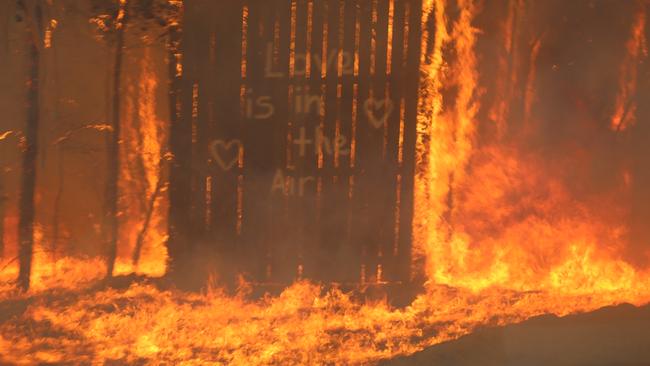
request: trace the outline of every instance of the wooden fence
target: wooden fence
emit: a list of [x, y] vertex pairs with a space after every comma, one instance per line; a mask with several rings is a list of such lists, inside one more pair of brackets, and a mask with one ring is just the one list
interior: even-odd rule
[[409, 282], [411, 273], [411, 234], [417, 106], [421, 36], [421, 0], [187, 0], [182, 41], [182, 110], [188, 124], [185, 134], [175, 140], [191, 145], [191, 175], [188, 179], [189, 204], [187, 209], [192, 235], [205, 246], [214, 248], [224, 260], [261, 283], [288, 283], [299, 278], [345, 283]]

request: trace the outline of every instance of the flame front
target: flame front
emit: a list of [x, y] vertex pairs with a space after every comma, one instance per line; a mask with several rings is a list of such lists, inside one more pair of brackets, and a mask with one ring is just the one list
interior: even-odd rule
[[[255, 301], [245, 300], [246, 290], [234, 297], [212, 287], [202, 294], [160, 290], [152, 284], [136, 284], [125, 290], [107, 289], [79, 293], [66, 290], [80, 285], [60, 286], [58, 301], [43, 295], [54, 279], [37, 275], [48, 266], [38, 264], [31, 304], [23, 314], [0, 326], [0, 359], [15, 363], [60, 362], [71, 359], [95, 364], [115, 359], [127, 363], [215, 364], [248, 365], [259, 364], [364, 364], [413, 352], [470, 333], [479, 326], [512, 324], [540, 314], [564, 315], [622, 303], [642, 305], [650, 302], [650, 273], [625, 261], [625, 209], [618, 202], [629, 194], [629, 184], [596, 198], [577, 200], [561, 175], [576, 164], [572, 159], [552, 164], [508, 139], [508, 106], [514, 94], [508, 91], [517, 73], [506, 67], [499, 68], [503, 82], [495, 87], [503, 92], [490, 108], [498, 132], [492, 140], [479, 144], [476, 120], [481, 100], [476, 49], [478, 30], [472, 25], [480, 9], [471, 0], [456, 0], [458, 10], [451, 19], [446, 0], [424, 1], [423, 25], [435, 18], [435, 32], [423, 34], [420, 95], [417, 129], [417, 168], [415, 186], [415, 217], [413, 223], [416, 261], [425, 261], [426, 289], [407, 308], [393, 309], [384, 302], [359, 303], [337, 289], [327, 291], [308, 282], [297, 282], [278, 296]], [[144, 63], [140, 90], [142, 104], [137, 107], [143, 138], [146, 191], [150, 198], [159, 178], [160, 149], [154, 113], [149, 104], [155, 84]], [[535, 62], [542, 40], [532, 41], [530, 69], [526, 72], [523, 121], [520, 136], [531, 133], [530, 107], [534, 100]], [[75, 278], [92, 278], [98, 263], [64, 258], [55, 263], [56, 276]], [[644, 14], [635, 19], [628, 58], [640, 58]], [[521, 1], [512, 0], [502, 36], [507, 49], [512, 39], [513, 12], [524, 11]], [[625, 100], [631, 92], [629, 66], [623, 66], [620, 99]], [[614, 122], [622, 130], [627, 125], [621, 115], [621, 102], [617, 101]], [[155, 234], [149, 241], [153, 251], [162, 251], [163, 235]], [[0, 300], [15, 294], [1, 289]], [[11, 265], [1, 276], [13, 276]], [[26, 295], [19, 295], [15, 301], [27, 301]], [[33, 325], [26, 331], [24, 324], [27, 319]]]
[[[127, 274], [133, 272], [159, 277], [165, 274], [166, 252], [164, 244], [166, 237], [162, 229], [165, 225], [166, 201], [163, 199], [159, 185], [163, 183], [163, 152], [162, 145], [166, 138], [164, 124], [156, 115], [156, 99], [158, 84], [150, 50], [145, 48], [143, 56], [138, 65], [137, 78], [129, 83], [127, 102], [123, 118], [126, 125], [123, 140], [121, 154], [126, 158], [121, 172], [120, 187], [124, 199], [122, 203], [124, 220], [121, 230], [121, 241], [130, 244], [121, 246], [116, 269], [116, 274]], [[137, 251], [141, 258], [135, 264], [131, 254]]]

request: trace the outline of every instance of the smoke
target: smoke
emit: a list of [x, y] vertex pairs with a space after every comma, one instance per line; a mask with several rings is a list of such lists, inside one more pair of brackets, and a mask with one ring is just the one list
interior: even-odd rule
[[[517, 209], [504, 217], [499, 217], [499, 208], [484, 206], [462, 220], [469, 223], [492, 211], [492, 226], [510, 227], [517, 220], [527, 220], [533, 217], [546, 217], [549, 223], [556, 224], [558, 217], [580, 219], [597, 227], [608, 227], [610, 234], [600, 233], [599, 245], [606, 246], [607, 237], [616, 242], [626, 260], [638, 265], [646, 264], [649, 252], [647, 222], [650, 217], [640, 202], [647, 202], [647, 169], [643, 162], [648, 153], [646, 122], [642, 111], [637, 109], [640, 95], [646, 87], [630, 77], [629, 68], [640, 68], [633, 75], [643, 84], [645, 37], [638, 29], [645, 10], [636, 3], [579, 2], [535, 2], [517, 5], [515, 21], [509, 22], [501, 18], [479, 19], [485, 26], [511, 33], [508, 38], [513, 38], [512, 46], [499, 44], [498, 32], [479, 37], [477, 49], [484, 61], [479, 72], [484, 90], [480, 114], [482, 129], [478, 138], [481, 148], [468, 167], [474, 175], [467, 185], [479, 184], [483, 189], [471, 188], [464, 196], [466, 206], [476, 206], [466, 200], [480, 200], [477, 194], [503, 189], [503, 195], [487, 201], [492, 205], [498, 202]], [[498, 126], [500, 116], [495, 114], [495, 103], [506, 102], [505, 127]], [[612, 120], [617, 113], [626, 115], [628, 128], [612, 128]], [[470, 224], [473, 233], [486, 234], [481, 224]], [[538, 207], [524, 208], [530, 203], [531, 199]], [[489, 24], [496, 19], [502, 25]], [[624, 104], [625, 112], [616, 112]], [[484, 187], [487, 183], [498, 187]]]

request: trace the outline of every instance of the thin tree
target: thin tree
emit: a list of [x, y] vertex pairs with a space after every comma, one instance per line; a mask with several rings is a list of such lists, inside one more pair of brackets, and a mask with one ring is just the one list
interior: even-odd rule
[[112, 133], [109, 138], [107, 152], [107, 159], [108, 171], [106, 184], [105, 205], [105, 215], [103, 228], [104, 232], [104, 236], [108, 250], [107, 261], [107, 277], [111, 277], [113, 274], [117, 253], [117, 247], [119, 227], [118, 212], [118, 206], [119, 194], [118, 189], [120, 166], [119, 146], [120, 142], [121, 124], [121, 118], [120, 114], [121, 110], [120, 98], [122, 89], [121, 82], [122, 65], [125, 33], [129, 18], [128, 7], [128, 0], [120, 0], [120, 5], [118, 14], [115, 23], [116, 36], [113, 73], [112, 106]]
[[28, 51], [29, 73], [27, 83], [27, 98], [26, 102], [27, 112], [27, 119], [22, 142], [23, 151], [22, 170], [22, 178], [19, 202], [19, 223], [18, 227], [19, 251], [19, 267], [18, 286], [23, 290], [29, 290], [34, 240], [34, 230], [35, 210], [34, 197], [36, 181], [36, 161], [38, 154], [39, 102], [39, 77], [41, 37], [43, 26], [42, 5], [40, 0], [18, 0], [17, 4], [19, 10], [25, 18], [25, 35]]

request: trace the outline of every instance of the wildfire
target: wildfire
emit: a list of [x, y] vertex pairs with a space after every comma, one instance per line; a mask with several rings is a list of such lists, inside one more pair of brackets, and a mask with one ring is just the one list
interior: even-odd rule
[[615, 102], [614, 113], [611, 120], [611, 129], [618, 131], [624, 131], [635, 122], [636, 101], [635, 96], [637, 85], [636, 81], [638, 72], [637, 67], [640, 57], [647, 53], [647, 48], [644, 32], [646, 18], [645, 7], [641, 6], [634, 19], [631, 29], [631, 35], [625, 46], [625, 57], [621, 65], [619, 84], [619, 91]]
[[[161, 229], [165, 224], [163, 212], [165, 208], [161, 198], [161, 188], [164, 183], [162, 158], [163, 152], [161, 145], [165, 138], [164, 124], [156, 115], [156, 96], [158, 85], [155, 72], [152, 68], [151, 50], [145, 49], [144, 54], [138, 65], [138, 79], [130, 83], [126, 107], [123, 118], [127, 126], [124, 130], [123, 140], [129, 143], [122, 145], [122, 154], [128, 158], [122, 170], [121, 188], [125, 196], [131, 203], [124, 202], [125, 217], [138, 219], [127, 220], [123, 226], [121, 236], [124, 242], [131, 244], [122, 246], [116, 269], [116, 274], [126, 274], [134, 272], [159, 277], [165, 274], [166, 251], [164, 245], [166, 237]], [[137, 252], [137, 260], [132, 260], [134, 252]]]
[[[476, 46], [478, 31], [472, 24], [479, 10], [473, 1], [457, 0], [458, 14], [450, 18], [446, 0], [424, 1], [423, 24], [433, 17], [438, 25], [434, 34], [424, 33], [422, 63], [418, 124], [414, 232], [416, 259], [426, 261], [426, 289], [409, 306], [396, 310], [383, 301], [361, 303], [335, 287], [326, 288], [301, 280], [278, 295], [250, 301], [245, 285], [237, 295], [229, 295], [218, 288], [208, 287], [202, 295], [164, 289], [154, 280], [119, 289], [74, 292], [95, 283], [104, 274], [102, 261], [62, 258], [52, 263], [47, 254], [36, 255], [32, 293], [16, 295], [10, 286], [0, 286], [0, 301], [11, 298], [25, 303], [26, 310], [0, 326], [0, 361], [23, 364], [44, 362], [57, 363], [72, 359], [93, 364], [108, 361], [150, 364], [218, 364], [241, 365], [272, 364], [369, 364], [463, 336], [482, 326], [510, 324], [541, 314], [564, 315], [622, 303], [641, 305], [650, 303], [650, 272], [627, 263], [623, 256], [626, 227], [618, 200], [628, 194], [629, 184], [610, 195], [578, 201], [560, 175], [572, 166], [569, 158], [555, 165], [502, 139], [488, 144], [478, 145], [476, 120], [480, 102]], [[128, 105], [125, 114], [139, 120], [126, 122], [133, 145], [123, 147], [123, 153], [141, 166], [147, 201], [152, 199], [160, 180], [163, 132], [155, 113], [156, 80], [147, 53], [140, 63], [140, 79], [129, 93], [138, 94], [138, 105]], [[154, 229], [145, 237], [148, 254], [137, 272], [155, 276], [164, 274], [164, 235]], [[631, 58], [638, 58], [645, 15], [637, 16], [629, 47]], [[534, 68], [529, 69], [524, 98], [528, 115], [533, 98]], [[133, 244], [143, 223], [139, 220], [124, 227], [126, 241]], [[0, 283], [8, 284], [18, 269], [10, 262], [0, 273]], [[154, 204], [153, 228], [164, 226], [163, 204]], [[492, 109], [500, 124], [506, 124], [505, 100]], [[621, 114], [620, 101], [613, 122], [619, 130], [628, 126]], [[128, 167], [123, 173], [126, 186], [139, 179]], [[124, 274], [135, 272], [128, 260], [116, 272]], [[619, 100], [625, 100], [632, 91], [625, 80]], [[533, 41], [531, 59], [536, 59], [541, 40]], [[513, 0], [510, 12], [521, 11], [519, 1]], [[513, 39], [509, 27], [505, 27], [504, 40]], [[514, 77], [504, 67], [505, 77]], [[143, 208], [133, 216], [143, 217]], [[31, 329], [23, 329], [27, 318]], [[145, 151], [138, 158], [134, 151]], [[123, 248], [130, 253], [134, 245]]]

